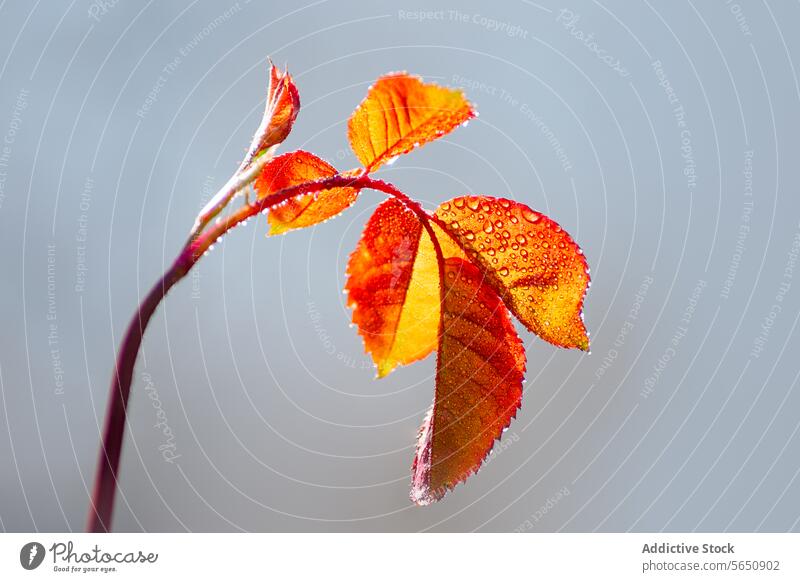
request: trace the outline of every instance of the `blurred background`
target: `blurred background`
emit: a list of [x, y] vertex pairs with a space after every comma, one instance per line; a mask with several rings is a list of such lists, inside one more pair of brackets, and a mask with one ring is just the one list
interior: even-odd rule
[[800, 517], [800, 403], [798, 347], [800, 226], [797, 37], [800, 6], [794, 3], [612, 1], [423, 3], [318, 1], [297, 3], [76, 0], [66, 3], [0, 2], [0, 405], [0, 527], [7, 531], [83, 529], [114, 352], [137, 303], [177, 254], [200, 207], [234, 172], [262, 115], [268, 58], [289, 66], [301, 93], [302, 111], [282, 151], [303, 147], [345, 170], [357, 165], [346, 138], [346, 120], [377, 75], [404, 69], [445, 85], [465, 88], [481, 117], [379, 172], [429, 207], [466, 192], [512, 197], [548, 214], [572, 234], [585, 251], [594, 278], [584, 309], [593, 344], [591, 354], [557, 349], [525, 332], [528, 372], [522, 410], [481, 471], [433, 507], [417, 508], [407, 499], [416, 433], [433, 395], [434, 357], [377, 380], [344, 304], [344, 268], [365, 221], [382, 196], [366, 192], [352, 209], [327, 224], [267, 240], [263, 218], [233, 232], [170, 294], [147, 331], [131, 399], [115, 525], [120, 531], [774, 531], [797, 530]]

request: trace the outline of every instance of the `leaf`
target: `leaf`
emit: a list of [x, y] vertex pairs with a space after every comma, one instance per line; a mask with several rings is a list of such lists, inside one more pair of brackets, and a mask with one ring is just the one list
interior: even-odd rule
[[453, 199], [440, 205], [435, 214], [469, 252], [471, 259], [484, 271], [488, 282], [498, 293], [508, 307], [527, 328], [549, 342], [562, 347], [575, 347], [588, 351], [589, 342], [582, 316], [583, 300], [590, 281], [587, 263], [581, 249], [556, 222], [522, 204], [511, 200], [479, 196], [466, 196]]
[[353, 150], [368, 172], [373, 171], [396, 156], [407, 153], [415, 147], [438, 138], [475, 116], [473, 108], [460, 90], [450, 89], [433, 84], [424, 84], [420, 78], [403, 73], [393, 73], [380, 78], [370, 88], [366, 97], [351, 116], [348, 123], [348, 137]]
[[[281, 234], [293, 229], [307, 227], [329, 219], [351, 206], [357, 198], [358, 190], [354, 188], [332, 188], [316, 193], [305, 194], [289, 199], [283, 204], [273, 207], [269, 212], [267, 218], [270, 225], [269, 235]], [[338, 172], [335, 168], [323, 160], [308, 152], [300, 150], [278, 156], [264, 166], [255, 183], [255, 188], [259, 198], [263, 198], [291, 186], [332, 176]]]
[[525, 367], [525, 354], [523, 346], [515, 331], [507, 310], [494, 290], [486, 283], [480, 270], [468, 261], [456, 257], [445, 260], [443, 276], [444, 296], [434, 402], [421, 428], [412, 473], [411, 500], [420, 505], [427, 505], [442, 498], [445, 493], [477, 471], [494, 444], [511, 421], [520, 405]]
[[265, 112], [260, 125], [249, 148], [243, 168], [248, 167], [253, 160], [269, 148], [283, 142], [290, 132], [300, 108], [299, 94], [291, 76], [287, 71], [281, 72], [274, 64], [270, 63], [270, 80], [268, 88]]
[[363, 339], [366, 351], [370, 353], [376, 365], [379, 377], [384, 377], [398, 365], [405, 364], [424, 358], [437, 347], [439, 311], [439, 270], [433, 244], [417, 217], [398, 200], [391, 198], [379, 205], [367, 223], [361, 238], [348, 263], [346, 290], [348, 294], [348, 306], [353, 309], [353, 321]]

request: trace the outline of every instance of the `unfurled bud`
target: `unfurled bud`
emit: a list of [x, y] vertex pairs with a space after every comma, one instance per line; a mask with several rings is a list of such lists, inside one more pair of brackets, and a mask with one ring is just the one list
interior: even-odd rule
[[284, 141], [290, 132], [300, 107], [299, 95], [295, 85], [288, 71], [280, 71], [274, 64], [270, 63], [270, 80], [265, 111], [261, 124], [255, 135], [247, 155], [244, 166], [249, 166], [252, 160], [269, 148]]

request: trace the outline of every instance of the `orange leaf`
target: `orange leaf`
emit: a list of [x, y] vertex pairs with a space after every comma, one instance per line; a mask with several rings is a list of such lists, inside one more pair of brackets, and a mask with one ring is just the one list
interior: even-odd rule
[[391, 198], [379, 205], [368, 222], [360, 240], [348, 263], [346, 290], [348, 294], [348, 304], [353, 310], [353, 319], [363, 339], [366, 351], [371, 353], [380, 377], [387, 376], [398, 364], [407, 364], [425, 357], [436, 348], [438, 337], [439, 303], [439, 271], [433, 244], [418, 219], [401, 201]]
[[351, 147], [368, 172], [375, 170], [396, 156], [407, 153], [417, 146], [434, 140], [475, 116], [472, 106], [466, 99], [461, 91], [442, 87], [435, 84], [425, 84], [419, 78], [403, 73], [395, 73], [379, 78], [370, 89], [366, 97], [351, 116], [348, 123], [348, 135]]
[[494, 444], [511, 421], [520, 405], [525, 364], [524, 348], [514, 329], [507, 310], [494, 290], [486, 283], [480, 270], [468, 261], [457, 258], [446, 259], [442, 280], [445, 292], [437, 366], [435, 400], [421, 428], [412, 473], [411, 500], [423, 506], [438, 500], [449, 490], [477, 471]]
[[[270, 225], [270, 235], [276, 235], [294, 229], [310, 226], [331, 218], [349, 207], [357, 198], [358, 190], [354, 188], [333, 188], [324, 191], [297, 196], [271, 209], [268, 214], [268, 221]], [[255, 188], [259, 198], [266, 197], [288, 187], [332, 176], [337, 173], [336, 169], [325, 161], [310, 153], [300, 150], [276, 157], [265, 165], [255, 183]]]
[[290, 132], [300, 108], [299, 94], [291, 77], [287, 71], [282, 72], [270, 62], [270, 79], [265, 110], [261, 124], [254, 137], [246, 157], [245, 167], [249, 166], [252, 160], [269, 148], [284, 141]]
[[582, 316], [583, 300], [590, 281], [586, 260], [580, 248], [558, 224], [541, 214], [520, 203], [509, 200], [480, 196], [464, 196], [441, 204], [435, 214], [469, 252], [471, 258], [484, 272], [489, 282], [503, 299], [506, 305], [527, 328], [549, 342], [562, 347], [575, 347], [588, 351], [589, 342]]

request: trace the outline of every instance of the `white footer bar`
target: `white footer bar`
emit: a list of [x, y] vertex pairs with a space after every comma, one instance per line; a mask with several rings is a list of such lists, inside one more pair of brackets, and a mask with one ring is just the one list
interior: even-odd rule
[[101, 535], [79, 534], [0, 534], [0, 580], [166, 580], [185, 580], [196, 574], [204, 579], [247, 580], [382, 580], [539, 580], [549, 582], [563, 580], [647, 580], [768, 581], [800, 580], [800, 534], [708, 534], [123, 534]]

